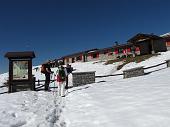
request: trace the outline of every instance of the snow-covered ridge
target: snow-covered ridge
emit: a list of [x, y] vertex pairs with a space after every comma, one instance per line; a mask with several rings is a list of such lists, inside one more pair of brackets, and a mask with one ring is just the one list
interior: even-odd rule
[[164, 37], [170, 36], [170, 32], [166, 33], [162, 35], [159, 36]]

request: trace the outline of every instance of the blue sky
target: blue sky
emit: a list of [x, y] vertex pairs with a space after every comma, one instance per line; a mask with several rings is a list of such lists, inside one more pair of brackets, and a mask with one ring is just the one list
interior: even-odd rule
[[48, 59], [54, 59], [66, 55], [84, 50], [95, 48], [101, 48], [108, 47], [114, 45], [115, 40], [120, 43], [124, 43], [130, 38], [136, 34], [140, 32], [145, 33], [153, 33], [158, 35], [163, 34], [170, 31], [170, 26], [169, 28], [170, 20], [170, 2], [167, 0], [3, 0], [5, 1], [0, 0], [0, 69], [0, 73], [7, 72], [8, 70], [8, 60], [4, 58], [4, 54], [9, 51], [19, 51], [34, 50], [36, 57], [33, 61], [33, 65], [38, 65], [47, 60]]

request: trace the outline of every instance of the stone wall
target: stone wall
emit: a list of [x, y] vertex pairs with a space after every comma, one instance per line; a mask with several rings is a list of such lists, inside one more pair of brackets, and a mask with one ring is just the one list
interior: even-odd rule
[[142, 67], [136, 67], [138, 68], [134, 68], [123, 71], [124, 78], [128, 78], [140, 76], [144, 75], [144, 68]]
[[95, 83], [95, 71], [91, 71], [93, 72], [78, 72], [72, 73], [73, 79], [72, 78], [73, 86], [74, 87], [84, 85], [92, 83]]

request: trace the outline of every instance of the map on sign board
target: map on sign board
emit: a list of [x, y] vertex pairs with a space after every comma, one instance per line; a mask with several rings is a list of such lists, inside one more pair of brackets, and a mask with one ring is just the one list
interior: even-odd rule
[[19, 80], [28, 79], [28, 61], [13, 61], [13, 80]]

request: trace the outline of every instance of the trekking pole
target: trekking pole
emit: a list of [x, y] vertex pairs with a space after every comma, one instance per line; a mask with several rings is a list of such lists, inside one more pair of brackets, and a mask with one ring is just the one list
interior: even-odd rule
[[53, 86], [54, 88], [52, 88], [53, 90], [53, 95], [54, 97], [55, 87], [55, 81], [54, 80]]
[[[54, 81], [53, 86], [52, 91], [53, 89], [53, 96], [55, 92], [55, 80]], [[53, 79], [55, 79], [55, 78], [55, 74], [53, 72]]]
[[68, 87], [65, 91], [65, 96], [67, 96], [69, 92], [68, 91]]
[[53, 81], [52, 79], [53, 77], [53, 73], [50, 73], [50, 78], [49, 91], [53, 90], [51, 89], [53, 88], [50, 88]]
[[54, 98], [56, 98], [56, 94], [57, 96], [56, 91], [56, 82], [54, 80], [54, 82], [53, 94]]

